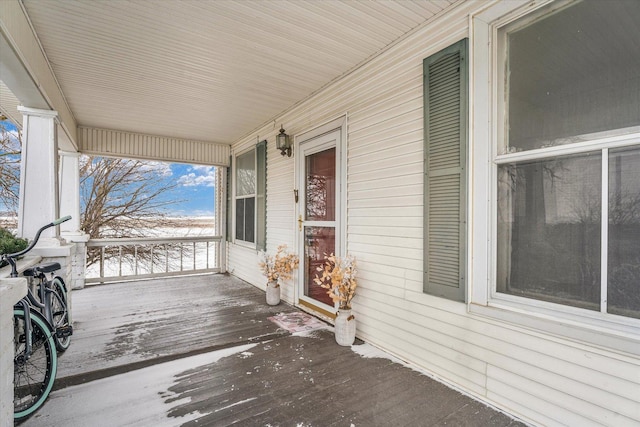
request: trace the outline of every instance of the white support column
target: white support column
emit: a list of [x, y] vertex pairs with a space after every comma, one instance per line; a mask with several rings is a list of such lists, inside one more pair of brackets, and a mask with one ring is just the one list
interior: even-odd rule
[[218, 266], [223, 273], [227, 271], [226, 259], [227, 235], [227, 218], [226, 214], [227, 204], [227, 197], [226, 190], [227, 186], [226, 177], [226, 168], [218, 166], [216, 169], [215, 204], [215, 213], [216, 229], [215, 234], [222, 236], [222, 239], [220, 243], [218, 257]]
[[86, 261], [86, 243], [89, 239], [89, 235], [84, 233], [80, 228], [80, 217], [81, 213], [80, 200], [79, 153], [60, 151], [60, 216], [71, 215], [72, 219], [60, 225], [61, 236], [68, 242], [75, 243], [74, 247], [71, 252], [71, 264], [68, 283], [70, 289], [80, 289], [84, 287], [85, 283]]
[[[23, 115], [23, 133], [21, 167], [18, 224], [18, 235], [29, 239], [33, 238], [40, 227], [59, 217], [58, 192], [58, 153], [56, 129], [56, 119], [57, 115], [56, 111], [17, 107]], [[56, 228], [52, 227], [44, 232], [38, 245], [48, 247], [59, 246], [60, 242], [56, 237]]]
[[63, 237], [85, 234], [80, 229], [80, 191], [79, 168], [79, 153], [60, 151], [60, 191], [60, 216], [70, 215], [72, 219], [61, 224], [59, 229]]

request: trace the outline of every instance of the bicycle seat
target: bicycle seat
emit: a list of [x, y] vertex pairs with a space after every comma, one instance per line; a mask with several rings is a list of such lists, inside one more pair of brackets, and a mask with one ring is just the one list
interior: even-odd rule
[[56, 271], [62, 268], [59, 262], [52, 262], [50, 263], [45, 263], [37, 265], [31, 268], [25, 269], [23, 273], [24, 276], [36, 276], [40, 273], [48, 273]]

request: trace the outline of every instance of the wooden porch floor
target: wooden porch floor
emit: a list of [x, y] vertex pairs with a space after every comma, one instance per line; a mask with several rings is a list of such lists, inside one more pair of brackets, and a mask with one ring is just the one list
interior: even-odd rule
[[297, 309], [286, 304], [271, 307], [264, 304], [264, 293], [243, 281], [224, 275], [209, 275], [97, 286], [73, 292], [74, 333], [70, 349], [60, 357], [56, 388], [43, 408], [22, 425], [26, 427], [60, 426], [344, 426], [518, 426], [523, 424], [407, 367], [366, 343], [358, 342], [350, 348], [337, 346], [330, 327], [324, 324], [312, 331], [291, 333], [267, 319], [279, 313], [297, 313]]

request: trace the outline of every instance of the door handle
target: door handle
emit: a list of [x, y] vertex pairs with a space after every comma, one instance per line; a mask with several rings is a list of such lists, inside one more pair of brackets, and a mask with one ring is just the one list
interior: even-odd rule
[[302, 215], [299, 215], [298, 220], [299, 231], [302, 231], [302, 224], [303, 222]]

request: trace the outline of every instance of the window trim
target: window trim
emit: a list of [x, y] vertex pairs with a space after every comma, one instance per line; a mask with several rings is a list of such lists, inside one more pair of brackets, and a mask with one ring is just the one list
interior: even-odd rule
[[[470, 92], [470, 161], [469, 186], [473, 189], [469, 193], [469, 227], [468, 244], [470, 255], [467, 262], [469, 271], [468, 310], [471, 314], [479, 315], [499, 322], [527, 328], [588, 344], [640, 356], [640, 319], [626, 317], [510, 295], [496, 292], [497, 230], [497, 174], [498, 164], [553, 157], [606, 148], [612, 149], [637, 144], [640, 137], [640, 126], [584, 136], [597, 139], [523, 152], [499, 154], [500, 120], [500, 89], [498, 44], [498, 29], [526, 15], [534, 17], [541, 7], [548, 5], [551, 1], [529, 2], [501, 2], [471, 17], [472, 26]], [[569, 1], [554, 2], [554, 7], [565, 7]]]

